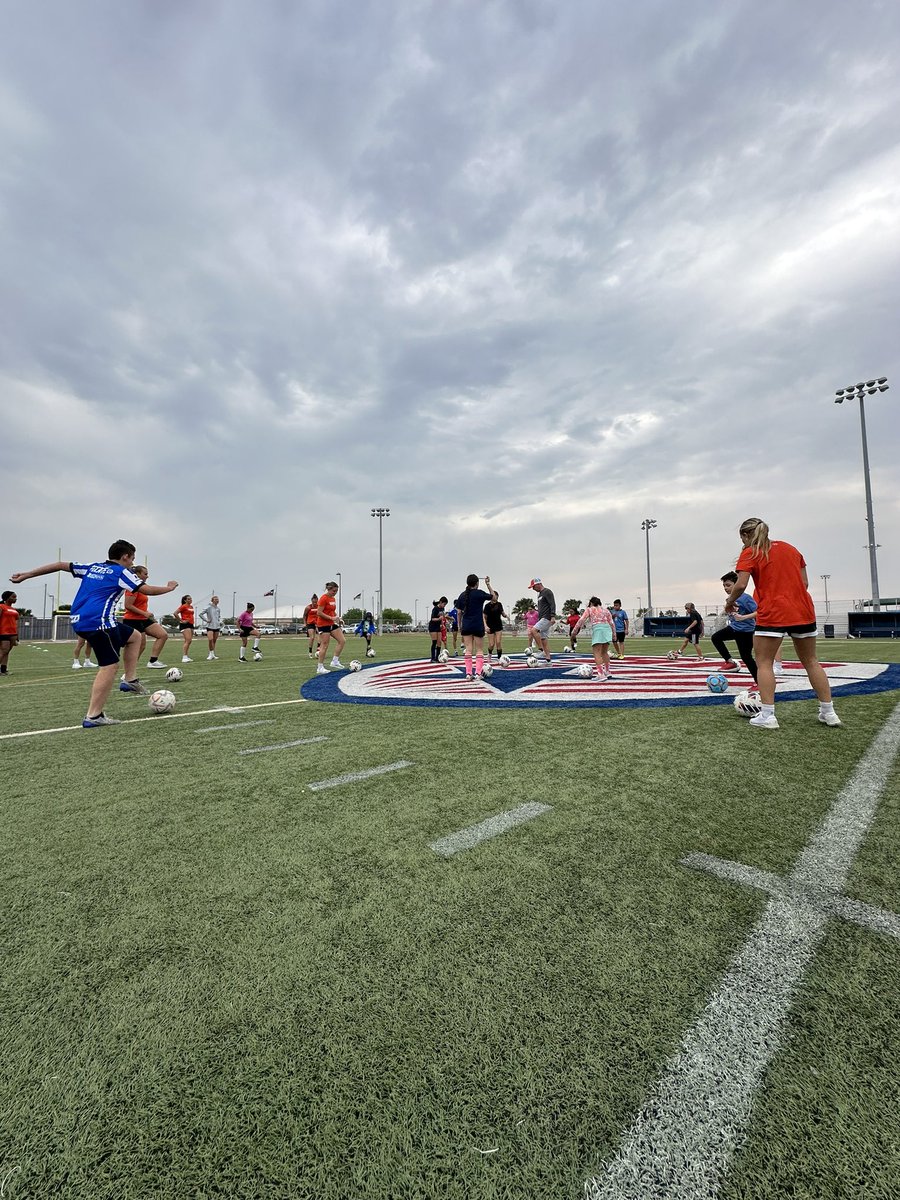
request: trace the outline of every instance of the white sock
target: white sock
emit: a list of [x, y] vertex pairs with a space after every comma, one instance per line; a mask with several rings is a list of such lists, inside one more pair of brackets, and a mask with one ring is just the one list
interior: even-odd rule
[[259, 646], [259, 638], [255, 638], [254, 640], [253, 647], [254, 650], [258, 650]]
[[774, 716], [774, 712], [775, 706], [774, 704], [767, 705], [763, 703], [761, 711], [763, 715], [770, 716]]
[[834, 711], [833, 701], [829, 701], [827, 702], [820, 702], [819, 707], [819, 712], [824, 715]]

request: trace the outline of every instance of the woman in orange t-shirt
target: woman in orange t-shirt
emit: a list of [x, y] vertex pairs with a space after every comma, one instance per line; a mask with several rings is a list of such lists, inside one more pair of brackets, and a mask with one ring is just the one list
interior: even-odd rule
[[10, 652], [18, 643], [18, 612], [14, 606], [17, 600], [17, 594], [11, 591], [4, 591], [0, 600], [0, 675], [8, 675], [7, 665]]
[[183, 652], [182, 663], [187, 663], [192, 661], [189, 655], [189, 649], [193, 638], [195, 617], [192, 599], [191, 595], [184, 595], [179, 606], [175, 610], [175, 615], [179, 621], [179, 628], [183, 638]]
[[774, 661], [785, 636], [790, 636], [796, 653], [820, 702], [818, 720], [828, 726], [840, 726], [841, 722], [834, 710], [829, 681], [817, 657], [816, 644], [817, 628], [814, 604], [809, 593], [806, 563], [800, 551], [788, 543], [770, 540], [768, 525], [755, 516], [744, 521], [738, 530], [744, 547], [736, 563], [737, 580], [726, 598], [725, 612], [735, 612], [735, 602], [753, 579], [757, 609], [753, 648], [758, 667], [758, 681], [762, 711], [750, 720], [750, 724], [760, 728], [778, 729], [779, 725], [774, 713], [775, 685]]

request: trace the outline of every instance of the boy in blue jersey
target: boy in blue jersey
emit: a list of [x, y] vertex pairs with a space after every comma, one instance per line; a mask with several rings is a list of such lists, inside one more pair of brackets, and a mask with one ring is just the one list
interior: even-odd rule
[[85, 640], [94, 652], [99, 668], [93, 682], [87, 714], [82, 727], [89, 728], [120, 723], [104, 714], [103, 710], [113, 684], [121, 650], [124, 658], [125, 672], [120, 691], [146, 695], [146, 690], [135, 676], [141, 643], [140, 632], [117, 620], [116, 611], [120, 600], [126, 590], [152, 595], [165, 594], [177, 589], [178, 581], [170, 581], [166, 587], [146, 584], [133, 570], [136, 550], [131, 543], [119, 539], [110, 546], [107, 560], [102, 563], [55, 562], [29, 571], [16, 573], [9, 578], [16, 583], [43, 575], [66, 571], [81, 581], [71, 609], [70, 619], [76, 634]]
[[[756, 683], [757, 677], [757, 668], [753, 652], [753, 645], [757, 606], [756, 601], [743, 592], [735, 603], [735, 611], [728, 614], [728, 622], [726, 626], [712, 635], [712, 643], [724, 660], [722, 671], [740, 670], [738, 664], [733, 661], [726, 642], [732, 639], [736, 644], [740, 656]], [[738, 578], [736, 572], [730, 571], [720, 578], [725, 590], [728, 595]]]

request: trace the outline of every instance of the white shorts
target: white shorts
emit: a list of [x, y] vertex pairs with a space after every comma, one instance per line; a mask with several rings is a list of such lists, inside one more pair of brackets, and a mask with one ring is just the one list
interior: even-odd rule
[[533, 627], [533, 631], [542, 638], [547, 638], [551, 624], [550, 618], [544, 618], [537, 621]]

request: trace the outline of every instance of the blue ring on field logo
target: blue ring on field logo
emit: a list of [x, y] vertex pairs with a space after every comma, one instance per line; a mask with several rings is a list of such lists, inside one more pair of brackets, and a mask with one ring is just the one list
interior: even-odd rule
[[[729, 692], [711, 695], [706, 686], [707, 676], [718, 671], [718, 661], [672, 660], [656, 656], [634, 656], [613, 663], [609, 682], [580, 678], [576, 672], [582, 663], [594, 664], [591, 655], [555, 655], [550, 665], [529, 668], [521, 655], [511, 656], [510, 667], [494, 666], [490, 679], [466, 681], [461, 657], [442, 664], [407, 659], [367, 666], [358, 672], [340, 671], [314, 676], [301, 686], [300, 693], [305, 699], [329, 702], [425, 707], [492, 708], [608, 708], [713, 706], [733, 703], [734, 696], [753, 681], [746, 671], [729, 673]], [[900, 664], [847, 663], [823, 661], [835, 698], [900, 689]], [[814, 694], [799, 663], [788, 662], [777, 686], [777, 702], [814, 699]]]

